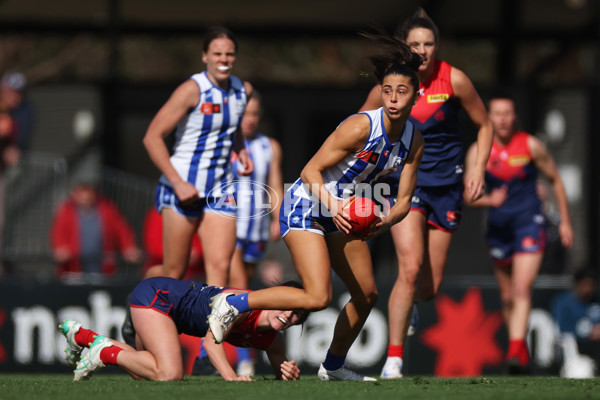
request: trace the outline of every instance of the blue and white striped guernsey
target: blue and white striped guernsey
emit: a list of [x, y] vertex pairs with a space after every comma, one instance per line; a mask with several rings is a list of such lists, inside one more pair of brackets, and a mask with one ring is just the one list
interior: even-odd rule
[[[230, 76], [230, 90], [226, 91], [216, 86], [208, 79], [205, 71], [194, 75], [190, 78], [198, 84], [200, 91], [200, 97], [197, 106], [193, 109], [178, 123], [175, 134], [174, 154], [170, 158], [172, 164], [182, 178], [195, 185], [201, 198], [210, 197], [220, 197], [226, 194], [232, 194], [234, 190], [232, 183], [233, 178], [230, 159], [234, 141], [234, 135], [240, 124], [247, 102], [247, 96], [243, 82], [238, 77]], [[166, 177], [162, 175], [160, 182], [166, 185], [171, 186]]]
[[[360, 184], [373, 184], [377, 178], [390, 173], [404, 164], [410, 153], [414, 135], [414, 127], [411, 122], [407, 121], [400, 139], [395, 143], [391, 143], [387, 136], [383, 122], [383, 108], [378, 109], [364, 112], [370, 119], [371, 128], [368, 140], [361, 151], [347, 156], [337, 164], [323, 171], [322, 176], [326, 187], [331, 195], [338, 199], [345, 199], [355, 194], [356, 186]], [[307, 193], [300, 193], [305, 190], [300, 186], [295, 194], [307, 198]]]
[[256, 134], [253, 138], [245, 142], [247, 151], [254, 164], [254, 172], [248, 176], [241, 176], [238, 171], [241, 166], [239, 159], [234, 165], [234, 175], [236, 192], [237, 238], [254, 242], [269, 240], [270, 230], [270, 200], [266, 189], [272, 158], [272, 150], [269, 138], [261, 134]]

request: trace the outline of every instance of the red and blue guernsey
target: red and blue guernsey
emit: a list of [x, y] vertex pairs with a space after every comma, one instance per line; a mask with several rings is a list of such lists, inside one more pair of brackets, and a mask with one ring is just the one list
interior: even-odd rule
[[488, 245], [489, 253], [495, 265], [500, 266], [510, 265], [514, 254], [520, 252], [542, 252], [545, 245], [545, 219], [543, 214], [542, 205], [536, 191], [537, 172], [528, 143], [529, 134], [522, 132], [516, 132], [507, 145], [500, 145], [495, 140], [487, 163], [485, 180], [488, 191], [505, 186], [508, 188], [507, 199], [499, 208], [489, 207], [488, 211], [486, 241]]
[[[202, 282], [182, 281], [167, 277], [154, 277], [142, 281], [133, 290], [130, 299], [130, 306], [137, 308], [149, 308], [169, 316], [175, 324], [179, 333], [183, 333], [193, 336], [204, 337], [209, 329], [207, 319], [211, 312], [210, 303], [213, 296], [231, 289], [221, 287], [209, 286]], [[226, 341], [231, 344], [240, 347], [251, 347], [264, 350], [271, 345], [278, 332], [273, 330], [262, 332], [257, 332], [257, 323], [262, 310], [255, 310], [250, 312], [246, 319], [234, 325]]]
[[[178, 123], [175, 134], [176, 140], [174, 147], [174, 152], [170, 159], [172, 164], [182, 179], [195, 185], [201, 198], [211, 197], [216, 198], [233, 193], [234, 189], [232, 184], [233, 178], [230, 159], [234, 141], [234, 135], [239, 127], [247, 102], [247, 96], [243, 82], [235, 76], [230, 77], [230, 86], [228, 90], [224, 90], [212, 83], [205, 72], [193, 75], [190, 79], [197, 83], [199, 90], [199, 97], [197, 106], [193, 109]], [[162, 175], [160, 183], [171, 186], [167, 179]]]
[[501, 207], [495, 208], [491, 207], [488, 211], [488, 217], [491, 221], [514, 217], [515, 218], [527, 211], [541, 213], [542, 205], [536, 190], [536, 184], [538, 172], [533, 160], [528, 144], [529, 133], [523, 132], [516, 132], [507, 145], [503, 146], [494, 141], [486, 169], [485, 179], [487, 191], [504, 186], [508, 186], [507, 198]]
[[444, 61], [436, 60], [433, 73], [427, 80], [419, 84], [419, 97], [416, 104], [412, 109], [410, 120], [422, 134], [424, 139], [424, 151], [418, 173], [417, 185], [430, 187], [451, 185], [462, 182], [462, 175], [464, 168], [464, 152], [458, 129], [458, 112], [461, 106], [454, 94], [450, 78], [452, 66]]

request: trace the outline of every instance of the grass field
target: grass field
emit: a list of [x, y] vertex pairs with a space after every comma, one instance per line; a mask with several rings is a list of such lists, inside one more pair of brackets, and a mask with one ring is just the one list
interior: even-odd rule
[[461, 379], [445, 379], [429, 377], [406, 377], [400, 380], [371, 382], [319, 382], [315, 375], [305, 377], [297, 382], [278, 382], [269, 377], [257, 377], [256, 382], [225, 382], [219, 377], [188, 377], [182, 382], [145, 382], [134, 381], [124, 375], [99, 374], [88, 381], [73, 383], [71, 375], [2, 374], [0, 378], [0, 400], [30, 400], [45, 399], [78, 400], [111, 399], [178, 400], [190, 399], [199, 400], [230, 399], [235, 400], [273, 400], [277, 399], [294, 400], [317, 399], [335, 400], [414, 399], [448, 400], [463, 399], [508, 399], [512, 400], [563, 399], [600, 399], [600, 379], [577, 380], [552, 377], [484, 377]]

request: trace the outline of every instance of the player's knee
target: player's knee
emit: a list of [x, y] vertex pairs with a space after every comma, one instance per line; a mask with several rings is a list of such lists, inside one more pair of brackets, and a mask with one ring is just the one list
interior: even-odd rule
[[418, 279], [419, 275], [420, 268], [420, 264], [415, 262], [411, 263], [407, 263], [402, 270], [401, 274], [399, 276], [403, 281], [406, 286], [414, 288]]
[[179, 381], [183, 380], [183, 370], [182, 370], [178, 368], [170, 368], [168, 369], [159, 371], [157, 374], [157, 381]]
[[205, 264], [205, 268], [208, 272], [209, 271], [221, 274], [228, 274], [230, 269], [230, 263], [228, 259], [222, 258], [224, 259], [214, 260], [213, 262]]
[[522, 300], [523, 299], [529, 299], [531, 296], [531, 290], [530, 286], [526, 285], [518, 285], [514, 287], [513, 292], [513, 298]]
[[158, 272], [152, 276], [157, 276], [168, 277], [176, 279], [182, 279], [185, 274], [186, 268], [181, 266], [175, 265], [164, 264], [158, 267], [152, 267], [155, 268], [160, 268], [153, 272]]
[[332, 299], [332, 294], [323, 293], [325, 294], [310, 295], [306, 301], [306, 308], [311, 312], [323, 310], [331, 303]]

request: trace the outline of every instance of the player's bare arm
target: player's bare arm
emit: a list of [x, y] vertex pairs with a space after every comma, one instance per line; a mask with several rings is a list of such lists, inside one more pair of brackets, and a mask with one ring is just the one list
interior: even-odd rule
[[324, 185], [322, 174], [324, 170], [337, 164], [349, 154], [355, 153], [361, 150], [366, 142], [370, 131], [370, 120], [366, 115], [356, 114], [346, 119], [326, 140], [317, 152], [307, 164], [300, 174], [302, 181], [306, 184], [313, 195], [332, 212], [334, 222], [340, 231], [348, 234], [351, 226], [342, 213], [343, 201], [339, 201], [330, 194]]
[[290, 380], [298, 380], [300, 377], [300, 370], [294, 360], [288, 361], [285, 352], [285, 342], [283, 338], [283, 334], [279, 333], [275, 338], [272, 344], [266, 351], [267, 355], [275, 373], [277, 379], [289, 381]]
[[554, 160], [543, 143], [533, 135], [528, 138], [528, 144], [537, 169], [550, 181], [559, 210], [561, 217], [561, 221], [559, 227], [559, 234], [561, 238], [561, 242], [564, 247], [568, 249], [572, 248], [574, 235], [568, 205], [568, 201], [564, 184]]
[[165, 176], [173, 186], [179, 200], [185, 203], [197, 199], [198, 193], [195, 187], [181, 178], [173, 166], [170, 161], [170, 154], [163, 139], [174, 129], [178, 122], [189, 110], [195, 106], [199, 98], [199, 89], [196, 83], [192, 80], [188, 80], [180, 85], [158, 112], [151, 122], [143, 139], [143, 143], [152, 161]]
[[484, 194], [484, 183], [486, 165], [490, 154], [493, 141], [493, 127], [483, 103], [471, 81], [461, 70], [453, 67], [451, 73], [451, 80], [454, 91], [457, 98], [473, 123], [478, 128], [477, 143], [477, 151], [475, 160], [470, 171], [466, 173], [465, 180], [465, 199], [476, 200]]

